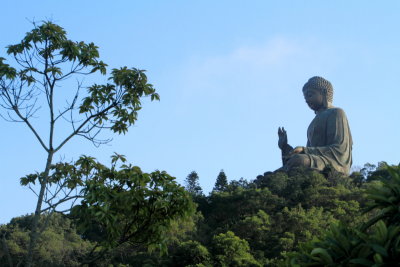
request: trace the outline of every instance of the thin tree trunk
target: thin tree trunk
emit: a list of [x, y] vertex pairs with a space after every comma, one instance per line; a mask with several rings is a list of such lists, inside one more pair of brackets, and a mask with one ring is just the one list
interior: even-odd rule
[[50, 169], [52, 163], [53, 153], [54, 153], [51, 149], [48, 154], [46, 165], [45, 169], [44, 174], [40, 182], [40, 186], [41, 185], [37, 203], [35, 212], [32, 224], [32, 227], [30, 235], [30, 239], [27, 257], [26, 262], [26, 267], [31, 267], [33, 263], [33, 255], [34, 249], [36, 245], [39, 234], [38, 229], [38, 225], [40, 218], [43, 200], [49, 175]]

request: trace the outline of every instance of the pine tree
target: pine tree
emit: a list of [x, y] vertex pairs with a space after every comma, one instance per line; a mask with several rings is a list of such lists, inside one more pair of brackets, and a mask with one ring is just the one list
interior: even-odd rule
[[202, 189], [199, 183], [199, 177], [196, 171], [193, 171], [186, 177], [185, 182], [185, 187], [188, 192], [193, 196], [199, 196], [203, 195]]
[[221, 170], [216, 180], [215, 185], [213, 189], [213, 191], [222, 192], [222, 191], [226, 191], [228, 188], [228, 182], [227, 177], [223, 170]]

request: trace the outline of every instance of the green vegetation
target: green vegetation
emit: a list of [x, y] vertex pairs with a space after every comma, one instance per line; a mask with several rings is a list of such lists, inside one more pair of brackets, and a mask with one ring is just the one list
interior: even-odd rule
[[199, 177], [197, 173], [198, 172], [193, 171], [186, 177], [185, 182], [185, 187], [188, 193], [194, 198], [203, 196], [202, 188], [201, 187], [199, 183]]
[[[317, 266], [315, 265], [331, 266], [397, 266], [400, 261], [400, 164], [397, 168], [388, 166], [375, 172], [367, 178], [374, 181], [369, 184], [366, 191], [368, 200], [365, 212], [369, 211], [373, 211], [373, 215], [367, 220], [352, 227], [347, 224], [332, 225], [330, 229], [321, 236], [315, 238], [301, 245], [299, 251], [291, 254], [286, 261], [287, 265], [296, 266]], [[387, 174], [382, 176], [383, 172]]]
[[217, 177], [214, 188], [213, 189], [214, 191], [218, 191], [221, 192], [227, 190], [228, 184], [227, 176], [223, 170], [221, 170]]
[[[64, 171], [60, 165], [51, 177], [55, 179], [72, 179], [71, 173], [87, 172], [91, 168], [90, 174], [96, 179], [82, 180], [84, 200], [67, 215], [43, 216], [41, 221], [48, 220], [49, 227], [42, 233], [34, 263], [50, 266], [66, 265], [71, 266], [92, 262], [99, 266], [117, 265], [124, 266], [384, 266], [392, 266], [400, 260], [400, 224], [398, 207], [400, 202], [400, 166], [388, 166], [382, 162], [377, 168], [369, 165], [347, 177], [328, 170], [324, 173], [298, 169], [291, 172], [266, 173], [251, 182], [231, 181], [223, 191], [213, 191], [207, 196], [200, 193], [197, 174], [190, 173], [186, 182], [188, 191], [183, 190], [165, 173], [142, 174], [139, 168], [123, 164], [117, 168], [117, 162], [125, 159], [115, 154], [111, 168], [103, 166], [89, 167], [101, 164], [90, 158], [83, 158], [73, 166], [73, 170]], [[31, 216], [12, 219], [10, 223], [1, 227], [2, 234], [9, 251], [9, 259], [3, 247], [0, 256], [0, 264], [5, 265], [11, 261], [16, 264], [26, 253]], [[189, 195], [197, 205], [197, 212], [193, 213], [193, 206]], [[164, 186], [166, 192], [177, 192], [164, 194], [156, 189]], [[51, 244], [51, 252], [47, 251], [42, 244]], [[142, 191], [141, 183], [147, 184], [147, 190]], [[131, 240], [124, 242], [127, 236], [131, 236]], [[132, 221], [131, 213], [137, 214]], [[64, 243], [62, 250], [57, 247]], [[167, 213], [172, 215], [165, 219]]]
[[[38, 241], [38, 245], [34, 255], [34, 261], [37, 266], [79, 266], [81, 261], [84, 259], [86, 254], [90, 253], [94, 246], [90, 241], [82, 239], [69, 219], [62, 215], [58, 214], [54, 214], [51, 216], [41, 216], [40, 225], [47, 224], [47, 226], [42, 232]], [[2, 249], [0, 253], [1, 258], [0, 263], [1, 266], [21, 266], [26, 258], [29, 241], [29, 234], [31, 229], [33, 216], [22, 216], [11, 220], [9, 224], [0, 227], [3, 240]], [[8, 248], [8, 253], [5, 253], [4, 248]]]

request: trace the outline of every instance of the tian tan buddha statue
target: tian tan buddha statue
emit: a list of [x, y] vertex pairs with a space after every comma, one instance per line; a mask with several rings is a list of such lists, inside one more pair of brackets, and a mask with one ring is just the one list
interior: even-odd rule
[[288, 144], [287, 134], [284, 128], [279, 127], [278, 132], [279, 139], [278, 145], [282, 152], [283, 170], [289, 170], [294, 167], [304, 167], [322, 171], [326, 166], [331, 166], [337, 171], [344, 174], [348, 174], [352, 163], [352, 138], [346, 115], [342, 109], [332, 106], [333, 94], [333, 88], [331, 83], [324, 78], [315, 76], [309, 79], [303, 88], [303, 92], [305, 100], [309, 107], [317, 114], [310, 124], [307, 131], [307, 143], [306, 147], [298, 146], [294, 148]]

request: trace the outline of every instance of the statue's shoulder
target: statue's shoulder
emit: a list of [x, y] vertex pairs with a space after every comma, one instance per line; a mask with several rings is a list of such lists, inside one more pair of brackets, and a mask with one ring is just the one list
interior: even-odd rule
[[342, 116], [346, 117], [346, 114], [342, 108], [337, 107], [333, 107], [328, 109], [327, 110], [328, 113], [333, 115], [336, 116]]

